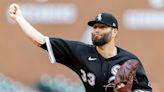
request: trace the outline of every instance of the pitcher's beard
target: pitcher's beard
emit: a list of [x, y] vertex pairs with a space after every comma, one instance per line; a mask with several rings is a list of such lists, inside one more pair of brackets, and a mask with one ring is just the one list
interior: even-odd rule
[[100, 39], [97, 39], [93, 33], [92, 36], [92, 43], [97, 46], [101, 46], [106, 44], [107, 43], [111, 41], [111, 33], [109, 32], [108, 34], [104, 34]]
[[100, 38], [102, 39], [92, 39], [93, 44], [97, 46], [101, 46], [107, 43], [104, 38]]

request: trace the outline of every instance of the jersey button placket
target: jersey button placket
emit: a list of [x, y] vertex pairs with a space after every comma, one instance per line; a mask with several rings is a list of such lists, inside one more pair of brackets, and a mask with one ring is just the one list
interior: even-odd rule
[[106, 62], [103, 62], [103, 75], [106, 76], [107, 69]]

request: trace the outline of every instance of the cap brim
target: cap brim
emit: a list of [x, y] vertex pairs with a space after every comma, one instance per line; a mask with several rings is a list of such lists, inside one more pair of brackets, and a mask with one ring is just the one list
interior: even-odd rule
[[100, 21], [89, 21], [88, 24], [89, 26], [93, 26], [94, 24], [99, 23], [107, 25], [107, 24], [104, 23]]

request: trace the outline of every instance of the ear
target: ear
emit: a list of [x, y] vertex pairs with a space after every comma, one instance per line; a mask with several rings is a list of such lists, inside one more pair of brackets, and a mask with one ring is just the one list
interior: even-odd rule
[[112, 30], [112, 37], [116, 37], [118, 32], [118, 29], [114, 28]]

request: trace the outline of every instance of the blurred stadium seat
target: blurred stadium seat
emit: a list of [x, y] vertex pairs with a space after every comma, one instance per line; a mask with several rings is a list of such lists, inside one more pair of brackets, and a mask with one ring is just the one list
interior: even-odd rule
[[32, 88], [29, 86], [24, 85], [20, 82], [14, 80], [2, 74], [0, 74], [0, 92], [85, 92], [85, 90], [82, 84], [81, 84], [77, 81], [74, 82], [65, 77], [61, 75], [58, 75], [54, 77], [49, 75], [45, 75], [41, 76], [40, 80], [38, 81], [37, 88]]
[[74, 82], [65, 77], [61, 75], [54, 76], [54, 77], [47, 75], [43, 75], [40, 79], [40, 80], [38, 84], [38, 89], [39, 89], [43, 92], [85, 92], [85, 90], [82, 84], [81, 84], [77, 81]]
[[19, 82], [12, 79], [2, 74], [0, 74], [0, 92], [40, 92], [36, 90], [24, 85]]

